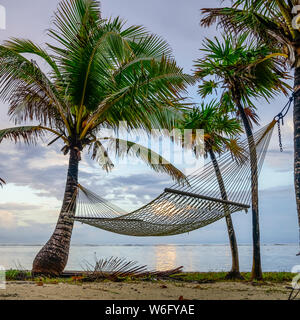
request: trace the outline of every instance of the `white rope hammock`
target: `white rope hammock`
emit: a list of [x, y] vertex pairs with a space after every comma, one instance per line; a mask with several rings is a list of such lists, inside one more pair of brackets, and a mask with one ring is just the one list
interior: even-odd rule
[[[223, 182], [223, 191], [217, 178], [214, 164], [210, 162], [200, 169], [188, 176], [188, 185], [177, 184], [165, 189], [163, 193], [151, 202], [138, 210], [128, 213], [80, 185], [77, 189], [66, 213], [68, 217], [80, 222], [105, 230], [119, 234], [142, 237], [149, 236], [166, 236], [184, 233], [206, 226], [232, 213], [248, 209], [251, 197], [251, 170], [248, 143], [245, 139], [241, 144], [245, 151], [245, 160], [241, 162], [234, 160], [230, 152], [225, 153], [217, 159]], [[276, 121], [262, 128], [253, 135], [257, 153], [258, 175], [261, 170]]]

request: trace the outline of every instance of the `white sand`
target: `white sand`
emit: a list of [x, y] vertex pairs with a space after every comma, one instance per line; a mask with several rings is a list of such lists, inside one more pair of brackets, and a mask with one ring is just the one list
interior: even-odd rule
[[253, 300], [287, 300], [290, 291], [286, 287], [289, 283], [274, 284], [270, 283], [262, 285], [254, 285], [250, 283], [240, 282], [220, 282], [207, 284], [185, 283], [178, 282], [174, 283], [166, 282], [141, 282], [119, 283], [108, 282], [98, 283], [69, 284], [63, 283], [38, 285], [34, 282], [8, 282], [5, 290], [0, 290], [0, 300], [6, 299], [13, 300], [29, 300], [33, 299], [44, 300], [78, 300], [82, 299], [101, 300], [161, 300], [178, 300], [180, 296], [188, 300]]

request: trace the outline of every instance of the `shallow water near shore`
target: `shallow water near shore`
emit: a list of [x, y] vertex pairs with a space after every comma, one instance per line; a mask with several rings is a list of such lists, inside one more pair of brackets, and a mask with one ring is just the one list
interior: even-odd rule
[[[147, 265], [149, 270], [164, 270], [174, 268], [180, 266], [184, 266], [184, 271], [189, 272], [207, 272], [212, 271], [216, 272], [229, 270], [231, 265], [231, 257], [229, 245], [179, 245], [104, 245], [100, 246], [92, 245], [72, 245], [70, 252], [69, 261], [66, 270], [86, 270], [86, 262], [94, 264], [96, 258], [107, 258], [112, 256], [126, 259], [136, 261], [141, 265]], [[269, 272], [274, 271], [281, 272], [285, 271], [289, 273], [295, 265], [300, 265], [300, 257], [295, 255], [299, 252], [299, 246], [295, 244], [267, 244], [261, 246], [263, 272]], [[35, 245], [0, 245], [0, 265], [7, 269], [19, 267], [19, 265], [26, 269], [31, 269], [33, 259], [42, 246]], [[248, 245], [239, 245], [240, 265], [240, 269], [245, 272], [250, 271], [252, 263], [252, 246]]]

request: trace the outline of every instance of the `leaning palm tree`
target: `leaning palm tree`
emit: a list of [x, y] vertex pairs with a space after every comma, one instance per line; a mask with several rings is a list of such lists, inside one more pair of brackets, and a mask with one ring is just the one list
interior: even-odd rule
[[[233, 157], [237, 161], [244, 161], [245, 159], [244, 150], [239, 146], [237, 138], [243, 131], [241, 127], [240, 121], [235, 118], [230, 117], [229, 114], [219, 107], [219, 103], [214, 102], [207, 104], [202, 103], [201, 108], [194, 108], [193, 110], [184, 112], [184, 117], [179, 126], [183, 129], [190, 129], [195, 133], [195, 130], [200, 129], [204, 130], [204, 156], [207, 157], [209, 155], [214, 167], [222, 199], [226, 201], [228, 200], [227, 194], [223, 178], [216, 155], [222, 154], [225, 150], [230, 151]], [[239, 267], [239, 259], [237, 242], [233, 224], [231, 217], [229, 213], [228, 206], [224, 205], [224, 210], [228, 212], [225, 217], [232, 257], [232, 266], [231, 271], [227, 274], [227, 278], [242, 278]], [[196, 133], [191, 140], [190, 146], [195, 154], [196, 157], [199, 156], [197, 145], [202, 142], [198, 141]]]
[[196, 74], [203, 80], [199, 87], [199, 93], [204, 97], [212, 93], [216, 90], [221, 90], [223, 96], [222, 99], [224, 103], [233, 104], [234, 110], [241, 119], [244, 126], [248, 141], [250, 155], [252, 182], [252, 212], [253, 234], [253, 262], [252, 277], [256, 279], [262, 279], [260, 248], [259, 218], [258, 203], [258, 188], [257, 159], [256, 148], [252, 132], [251, 118], [256, 110], [251, 98], [271, 98], [273, 94], [286, 91], [287, 86], [283, 81], [287, 76], [281, 67], [279, 61], [275, 59], [267, 46], [261, 46], [254, 42], [250, 43], [245, 35], [237, 38], [229, 36], [223, 37], [223, 41], [219, 41], [216, 37], [213, 41], [208, 39], [204, 43], [204, 47], [202, 50], [205, 54], [203, 58], [197, 60], [195, 66], [197, 70]]
[[300, 86], [300, 28], [299, 11], [300, 0], [233, 0], [233, 7], [203, 9], [205, 16], [202, 21], [202, 25], [208, 26], [217, 21], [219, 26], [231, 33], [247, 33], [253, 36], [261, 42], [266, 44], [288, 58], [287, 62], [290, 68], [294, 70], [294, 133], [294, 178], [296, 198], [296, 202], [298, 214], [298, 223], [300, 228], [300, 96], [299, 92]]
[[[30, 121], [40, 125], [21, 126], [0, 131], [0, 140], [7, 138], [17, 141], [34, 142], [48, 133], [54, 135], [50, 144], [61, 141], [63, 145], [62, 152], [70, 157], [63, 203], [56, 227], [50, 239], [37, 255], [33, 263], [33, 273], [58, 274], [63, 271], [67, 262], [74, 221], [65, 217], [77, 186], [79, 161], [84, 148], [90, 150], [94, 159], [98, 160], [107, 171], [113, 167], [105, 146], [104, 130], [108, 128], [118, 130], [120, 121], [127, 122], [128, 129], [144, 129], [147, 133], [153, 128], [172, 128], [174, 122], [184, 105], [180, 92], [193, 82], [193, 77], [184, 74], [172, 57], [168, 44], [160, 38], [147, 32], [143, 27], [135, 26], [126, 27], [120, 18], [106, 20], [101, 18], [99, 1], [89, 0], [62, 0], [54, 17], [54, 27], [48, 31], [54, 42], [46, 45], [45, 50], [29, 40], [12, 39], [0, 46], [0, 97], [9, 104], [9, 114], [18, 125]], [[157, 155], [160, 161], [152, 164], [149, 157], [137, 153], [133, 154], [142, 157], [154, 170], [170, 174], [174, 179], [181, 180], [185, 178], [181, 172]], [[34, 54], [47, 63], [47, 72], [43, 72], [36, 61], [27, 59], [23, 54]], [[125, 152], [131, 153], [129, 148], [118, 148], [116, 143], [117, 156]], [[69, 215], [75, 215], [73, 208]]]

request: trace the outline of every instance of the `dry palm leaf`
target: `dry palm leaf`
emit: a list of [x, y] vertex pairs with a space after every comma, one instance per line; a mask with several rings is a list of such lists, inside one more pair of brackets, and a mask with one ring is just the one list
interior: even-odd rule
[[182, 272], [182, 267], [176, 268], [171, 270], [161, 271], [148, 271], [146, 266], [141, 266], [135, 261], [128, 261], [123, 258], [112, 257], [105, 259], [97, 259], [94, 267], [89, 262], [85, 262], [86, 264], [86, 268], [85, 281], [94, 281], [108, 279], [113, 281], [117, 281], [118, 279], [127, 277], [138, 278], [153, 276], [160, 278], [168, 277], [171, 275], [176, 274]]

